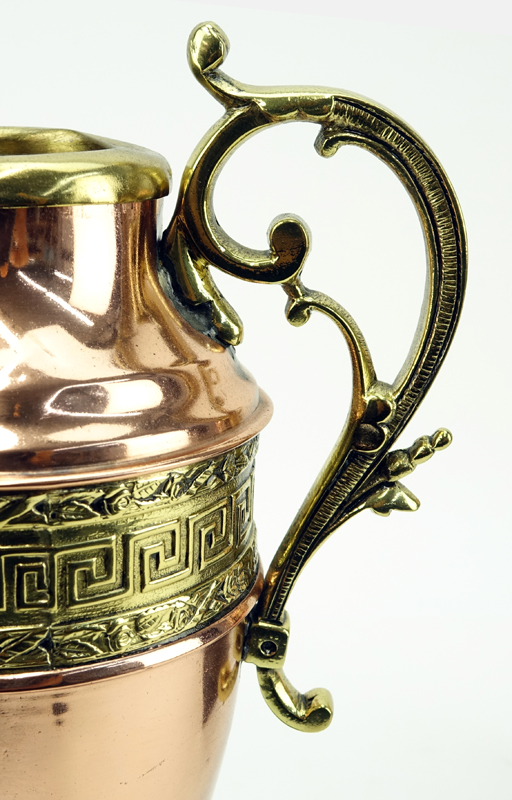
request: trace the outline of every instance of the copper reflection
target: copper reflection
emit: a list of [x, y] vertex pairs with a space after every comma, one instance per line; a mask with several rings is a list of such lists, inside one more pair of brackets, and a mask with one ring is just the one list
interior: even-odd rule
[[229, 732], [234, 706], [245, 618], [261, 589], [261, 577], [249, 597], [228, 615], [202, 631], [188, 638], [143, 654], [76, 669], [10, 676], [1, 679], [0, 708], [0, 771], [2, 778], [2, 800], [36, 797], [40, 800], [90, 800], [91, 795], [112, 800], [139, 800], [143, 797], [158, 800], [208, 800], [211, 796]]
[[9, 487], [91, 481], [149, 471], [161, 466], [200, 460], [228, 449], [256, 434], [270, 417], [270, 403], [229, 350], [200, 334], [181, 318], [161, 289], [157, 277], [157, 200], [137, 203], [0, 210], [0, 485]]

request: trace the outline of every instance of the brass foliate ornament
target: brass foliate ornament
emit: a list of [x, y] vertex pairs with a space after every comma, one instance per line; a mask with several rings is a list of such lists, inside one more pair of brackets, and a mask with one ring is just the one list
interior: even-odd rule
[[[319, 88], [251, 87], [233, 80], [221, 70], [229, 49], [226, 35], [211, 22], [195, 28], [189, 40], [189, 62], [196, 79], [224, 106], [225, 112], [196, 148], [184, 173], [174, 216], [162, 237], [159, 232], [160, 199], [169, 192], [170, 170], [164, 158], [140, 147], [66, 130], [0, 128], [0, 663], [0, 751], [4, 753], [2, 798], [37, 796], [41, 800], [89, 799], [91, 769], [108, 798], [139, 798], [142, 776], [147, 797], [204, 800], [211, 796], [231, 718], [240, 661], [255, 663], [263, 696], [276, 716], [295, 729], [318, 732], [329, 725], [334, 708], [328, 690], [298, 691], [282, 673], [290, 630], [286, 602], [303, 566], [328, 536], [358, 512], [416, 511], [420, 502], [402, 482], [415, 468], [451, 443], [451, 434], [443, 428], [403, 449], [392, 448], [432, 383], [451, 343], [460, 314], [466, 277], [466, 245], [463, 221], [454, 191], [434, 154], [404, 122], [372, 101], [342, 91]], [[220, 227], [213, 209], [213, 189], [220, 169], [237, 146], [258, 131], [291, 119], [318, 123], [317, 152], [327, 158], [345, 144], [361, 145], [389, 165], [406, 188], [418, 211], [427, 245], [428, 279], [422, 316], [406, 362], [392, 383], [378, 378], [362, 330], [340, 303], [304, 285], [302, 275], [311, 240], [304, 221], [287, 214], [270, 223], [268, 250], [256, 251], [237, 243]], [[271, 416], [271, 403], [235, 356], [243, 331], [242, 321], [214, 284], [211, 266], [249, 281], [281, 285], [286, 295], [286, 318], [295, 327], [306, 323], [315, 309], [333, 319], [349, 348], [353, 374], [352, 404], [340, 436], [262, 580], [253, 515], [254, 465], [259, 433]]]

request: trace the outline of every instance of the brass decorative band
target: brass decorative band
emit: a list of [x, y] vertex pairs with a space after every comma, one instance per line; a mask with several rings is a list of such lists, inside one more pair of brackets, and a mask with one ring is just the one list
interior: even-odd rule
[[71, 489], [0, 496], [0, 670], [41, 668], [80, 664], [131, 652], [187, 634], [228, 610], [245, 595], [253, 584], [258, 567], [253, 516], [253, 471], [257, 438], [209, 461], [137, 479]]

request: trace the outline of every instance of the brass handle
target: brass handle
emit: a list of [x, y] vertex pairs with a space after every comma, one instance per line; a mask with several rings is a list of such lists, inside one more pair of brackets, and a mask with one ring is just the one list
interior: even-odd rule
[[[371, 101], [342, 91], [312, 88], [256, 88], [237, 83], [219, 69], [228, 52], [226, 35], [210, 22], [195, 28], [189, 40], [189, 60], [196, 78], [226, 107], [226, 112], [198, 145], [185, 171], [175, 214], [165, 236], [165, 254], [172, 261], [176, 299], [186, 309], [197, 309], [208, 331], [226, 344], [237, 344], [242, 338], [242, 323], [215, 285], [209, 272], [209, 264], [246, 280], [281, 284], [287, 295], [286, 317], [294, 325], [303, 325], [315, 309], [329, 316], [339, 327], [349, 347], [354, 377], [351, 408], [341, 435], [273, 559], [248, 637], [246, 660], [256, 663], [262, 694], [278, 718], [301, 730], [320, 730], [330, 723], [333, 701], [324, 689], [301, 695], [289, 683], [282, 672], [288, 634], [285, 605], [298, 575], [315, 550], [337, 527], [367, 507], [382, 515], [394, 510], [416, 510], [420, 503], [399, 481], [451, 441], [451, 434], [443, 429], [417, 440], [410, 449], [389, 451], [430, 387], [451, 342], [460, 314], [466, 278], [466, 241], [463, 221], [457, 198], [438, 160], [416, 133], [390, 112]], [[407, 190], [418, 211], [425, 238], [428, 258], [428, 281], [420, 325], [407, 360], [392, 385], [378, 380], [364, 336], [350, 314], [329, 296], [306, 288], [300, 279], [309, 248], [309, 233], [304, 221], [292, 216], [278, 217], [270, 226], [268, 251], [250, 250], [227, 236], [216, 220], [211, 195], [219, 172], [229, 155], [247, 138], [267, 126], [294, 120], [314, 122], [321, 126], [315, 145], [321, 156], [332, 156], [342, 144], [355, 144], [372, 152], [392, 168]]]

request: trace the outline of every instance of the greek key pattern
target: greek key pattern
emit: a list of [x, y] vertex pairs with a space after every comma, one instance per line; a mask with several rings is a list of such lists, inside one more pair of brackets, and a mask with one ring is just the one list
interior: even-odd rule
[[158, 644], [169, 642], [203, 626], [231, 608], [245, 596], [254, 582], [258, 564], [258, 559], [255, 538], [242, 557], [226, 571], [211, 581], [197, 587], [191, 592], [172, 598], [168, 602], [148, 607], [128, 615], [107, 617], [92, 622], [35, 629], [5, 629], [0, 632], [0, 668], [9, 670], [54, 667], [66, 667], [130, 653]]
[[255, 529], [253, 518], [253, 467], [256, 444], [255, 439], [219, 458], [173, 471], [126, 482], [20, 496], [0, 497], [0, 670], [64, 665], [103, 658], [156, 643], [188, 632], [229, 607], [245, 592], [256, 576]]

